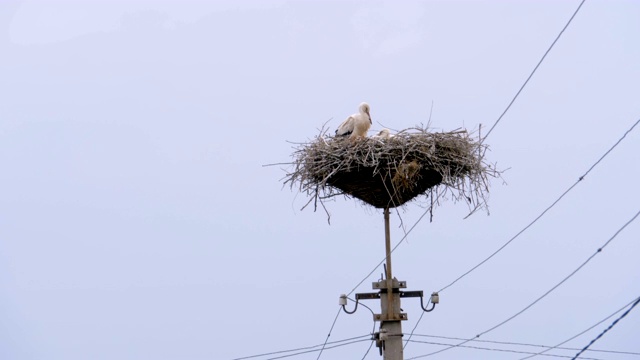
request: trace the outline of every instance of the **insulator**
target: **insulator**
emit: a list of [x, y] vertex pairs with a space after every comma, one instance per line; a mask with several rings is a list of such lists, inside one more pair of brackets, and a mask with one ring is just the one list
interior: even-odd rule
[[431, 303], [436, 304], [440, 303], [439, 302], [439, 294], [436, 292], [435, 292], [431, 294]]
[[347, 295], [345, 294], [341, 294], [339, 300], [339, 305], [344, 306], [348, 305], [347, 304]]

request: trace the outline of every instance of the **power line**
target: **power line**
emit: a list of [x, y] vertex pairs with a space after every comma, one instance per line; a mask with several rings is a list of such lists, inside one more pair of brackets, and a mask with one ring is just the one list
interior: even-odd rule
[[[420, 343], [441, 346], [452, 346], [471, 349], [491, 351], [502, 352], [514, 353], [519, 354], [532, 354], [534, 353], [520, 350], [509, 349], [491, 348], [475, 346], [467, 345], [459, 345], [444, 343], [433, 342], [427, 341], [412, 340], [409, 342], [416, 343]], [[550, 357], [567, 358], [571, 358], [571, 356], [550, 354], [546, 354], [542, 356]], [[579, 359], [592, 360], [604, 360], [602, 359], [586, 357], [582, 357]]]
[[596, 327], [623, 310], [631, 304], [640, 299], [640, 297], [638, 297], [606, 317], [588, 328], [577, 334], [548, 349], [530, 356], [519, 359], [520, 360], [525, 360], [542, 354], [553, 349], [563, 345], [568, 342], [575, 339]]
[[467, 343], [502, 326], [523, 313], [541, 300], [564, 283], [581, 269], [597, 255], [621, 232], [640, 215], [640, 210], [636, 214], [621, 227], [592, 255], [567, 276], [537, 299], [515, 314], [494, 326], [478, 334], [474, 338], [468, 339], [458, 344], [455, 344], [443, 349], [427, 354], [411, 358], [409, 359], [414, 359], [421, 358], [437, 354], [450, 349], [454, 347], [458, 347]]
[[[243, 357], [232, 359], [233, 360], [243, 360], [274, 355], [296, 352], [296, 353], [279, 356], [266, 359], [264, 360], [272, 360], [290, 357], [313, 352], [319, 352], [317, 359], [319, 359], [324, 350], [366, 341], [370, 341], [370, 339], [362, 339], [366, 337], [370, 338], [371, 334], [364, 335], [330, 342], [328, 340], [334, 328], [338, 318], [343, 308], [340, 308], [334, 319], [326, 339], [324, 343], [316, 345], [286, 350], [282, 350]], [[365, 304], [360, 304], [369, 310], [373, 314], [374, 314], [373, 310]], [[375, 330], [375, 320], [372, 332], [372, 334]], [[363, 358], [368, 354], [369, 350], [368, 349]], [[354, 301], [352, 298], [348, 300]], [[316, 348], [320, 347], [320, 349]]]
[[[321, 344], [305, 347], [296, 348], [287, 350], [283, 350], [265, 353], [254, 355], [236, 358], [230, 360], [243, 360], [274, 355], [297, 351], [313, 349], [325, 345], [332, 345], [346, 342], [370, 336], [369, 334], [360, 336], [344, 339], [326, 343], [325, 344]], [[317, 349], [313, 351], [321, 351]]]
[[[364, 360], [370, 351], [374, 342], [373, 338], [367, 350], [364, 355], [363, 354], [362, 360]], [[365, 304], [360, 304], [369, 310], [373, 316], [375, 316], [375, 312], [369, 307]], [[372, 336], [375, 331], [375, 327], [376, 323], [374, 319], [373, 323]], [[348, 298], [350, 301], [355, 302], [357, 302], [356, 301], [350, 298]]]
[[328, 340], [331, 335], [331, 333], [341, 312], [341, 306], [340, 308], [339, 306], [338, 311], [334, 319], [328, 334], [322, 347], [320, 350], [320, 351], [316, 360], [320, 359]]
[[617, 141], [614, 145], [607, 150], [583, 175], [579, 177], [577, 181], [566, 190], [550, 205], [532, 221], [500, 247], [490, 255], [479, 263], [461, 275], [453, 281], [438, 291], [440, 292], [444, 291], [481, 266], [501, 251], [524, 232], [528, 229], [547, 213], [552, 208], [586, 177], [613, 149], [617, 147], [626, 136], [640, 123], [640, 119], [638, 119]]
[[[321, 351], [320, 349], [314, 349], [316, 350], [312, 350], [302, 351], [297, 353], [291, 354], [275, 357], [264, 359], [267, 360], [273, 360], [302, 355], [302, 354], [314, 352]], [[342, 344], [325, 347], [323, 347], [323, 351], [325, 348], [326, 350], [331, 349], [362, 342], [367, 341], [369, 341], [369, 339], [360, 339], [362, 340], [357, 340], [349, 342], [344, 343]]]
[[639, 298], [632, 304], [630, 308], [626, 311], [618, 318], [607, 328], [602, 332], [581, 350], [571, 359], [574, 360], [581, 354], [585, 351], [594, 343], [599, 339], [607, 332], [611, 329], [623, 318], [640, 302], [640, 298]]
[[544, 60], [548, 54], [570, 24], [579, 11], [586, 0], [582, 0], [577, 8], [573, 14], [554, 40], [550, 46], [546, 51], [533, 70], [503, 112], [495, 122], [481, 141], [482, 143], [487, 138], [496, 126], [501, 120], [513, 104], [527, 84]]
[[[486, 343], [505, 345], [525, 346], [530, 347], [538, 347], [545, 348], [549, 350], [553, 349], [564, 350], [568, 350], [577, 351], [581, 349], [577, 348], [573, 348], [535, 344], [516, 342], [497, 341], [489, 340], [484, 340], [474, 339], [473, 342]], [[587, 351], [596, 352], [618, 354], [631, 355], [640, 356], [640, 353], [636, 352], [632, 352], [609, 350], [594, 349], [590, 349]], [[466, 340], [465, 338], [453, 337], [431, 335], [417, 334], [412, 335], [418, 337], [424, 337], [440, 339], [453, 340]], [[537, 355], [539, 353], [531, 353]]]
[[[423, 317], [426, 312], [422, 310], [421, 314], [408, 337], [403, 348], [404, 350], [413, 336], [414, 334], [414, 333]], [[427, 308], [431, 301], [430, 297], [429, 300], [427, 304]]]
[[[582, 335], [596, 327], [622, 311], [630, 305], [640, 301], [640, 296], [623, 306], [617, 310], [588, 328], [566, 340], [554, 346], [549, 346], [512, 342], [504, 342], [473, 339], [474, 342], [494, 343], [499, 344], [530, 346], [543, 347], [547, 348], [543, 352], [533, 353], [529, 356], [519, 360], [524, 360], [539, 355], [543, 355], [543, 353], [554, 349], [565, 350], [579, 350], [575, 348], [563, 348], [562, 345]], [[350, 342], [344, 345], [352, 344], [354, 340], [361, 340], [357, 342], [364, 342], [364, 338], [371, 336], [368, 334], [325, 343], [311, 346], [271, 352], [231, 359], [232, 360], [241, 360], [252, 359], [272, 355], [276, 355], [299, 351], [304, 351], [295, 354], [290, 354], [289, 357], [306, 353], [304, 350], [320, 351], [319, 349], [314, 349], [326, 345], [333, 345]], [[640, 353], [619, 351], [589, 349], [586, 351], [612, 353], [638, 356]], [[462, 338], [419, 334], [415, 334], [412, 336], [421, 337], [428, 337], [455, 340], [467, 340]], [[373, 313], [373, 310], [364, 304], [359, 303]], [[333, 348], [334, 346], [329, 347], [325, 347], [325, 350]], [[368, 349], [363, 358], [365, 358], [369, 351]], [[411, 341], [415, 343], [420, 341]], [[375, 321], [374, 323], [374, 331], [375, 329]]]
[[580, 270], [604, 249], [612, 240], [632, 222], [640, 215], [640, 211], [639, 211], [620, 228], [616, 231], [612, 237], [611, 237], [587, 259], [573, 271], [558, 283], [530, 304], [523, 309], [507, 319], [491, 328], [481, 333], [476, 337], [478, 337], [495, 329], [505, 324], [514, 318], [525, 312], [527, 310], [552, 292], [553, 291], [560, 286], [574, 275]]
[[363, 354], [362, 360], [364, 360], [370, 351], [373, 345], [374, 341], [372, 340], [367, 350], [364, 355]]

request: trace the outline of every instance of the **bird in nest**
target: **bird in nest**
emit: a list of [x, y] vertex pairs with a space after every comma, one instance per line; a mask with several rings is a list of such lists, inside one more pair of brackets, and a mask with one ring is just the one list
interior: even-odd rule
[[396, 135], [391, 134], [389, 129], [385, 128], [378, 133], [378, 134], [372, 137], [380, 140], [387, 140], [394, 137]]
[[359, 105], [359, 113], [350, 116], [339, 126], [335, 132], [336, 136], [349, 136], [349, 139], [353, 140], [366, 137], [368, 131], [372, 123], [370, 112], [370, 106], [364, 102]]

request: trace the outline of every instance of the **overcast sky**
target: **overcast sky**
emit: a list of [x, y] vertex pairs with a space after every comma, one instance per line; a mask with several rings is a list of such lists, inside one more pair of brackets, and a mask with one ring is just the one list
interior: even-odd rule
[[[266, 164], [291, 161], [292, 142], [310, 140], [326, 120], [332, 129], [367, 100], [374, 122], [371, 132], [384, 127], [403, 129], [428, 121], [431, 105], [433, 131], [492, 126], [575, 10], [580, 1], [280, 2], [133, 1], [1, 1], [0, 11], [0, 359], [229, 359], [323, 343], [337, 313], [339, 295], [351, 291], [384, 256], [383, 213], [347, 198], [328, 203], [331, 225], [323, 211], [300, 210], [308, 198], [281, 185], [287, 167], [262, 167]], [[426, 216], [393, 255], [394, 275], [412, 290], [438, 291], [492, 253], [535, 218], [583, 175], [640, 117], [640, 1], [587, 1], [488, 140], [488, 160], [509, 171], [490, 185], [489, 210], [464, 219], [469, 210], [464, 203], [442, 202], [430, 224]], [[640, 128], [634, 130], [548, 213], [492, 259], [440, 294], [441, 303], [418, 324], [415, 334], [469, 338], [492, 327], [526, 307], [578, 267], [640, 210]], [[581, 332], [640, 296], [640, 221], [633, 222], [570, 280], [518, 317], [481, 337], [485, 340], [553, 345]], [[595, 344], [594, 349], [640, 352], [640, 309], [635, 309]], [[354, 315], [339, 314], [329, 341], [367, 335], [373, 330], [372, 314], [361, 306]], [[525, 355], [458, 347], [431, 357], [439, 359], [518, 359]], [[408, 228], [425, 212], [421, 204], [411, 203], [392, 216], [392, 240], [401, 240], [400, 217]], [[370, 343], [366, 341], [326, 350], [321, 359], [362, 359]], [[402, 329], [409, 334], [421, 313], [418, 299], [403, 299], [402, 308], [410, 315]], [[563, 346], [581, 349], [621, 313]], [[442, 346], [411, 342], [405, 349], [405, 360], [439, 350]], [[471, 346], [533, 352], [540, 348], [473, 342]], [[382, 271], [380, 267], [355, 292], [369, 292]], [[584, 355], [600, 359], [628, 359], [631, 355], [591, 352]], [[416, 341], [451, 343], [441, 338], [413, 337]], [[290, 358], [317, 359], [316, 352]], [[379, 359], [375, 346], [366, 359]], [[365, 303], [378, 312], [377, 302]], [[553, 353], [574, 355], [576, 350]]]

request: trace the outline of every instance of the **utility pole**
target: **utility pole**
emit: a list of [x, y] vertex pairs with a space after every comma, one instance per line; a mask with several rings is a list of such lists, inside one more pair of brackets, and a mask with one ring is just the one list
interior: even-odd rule
[[391, 255], [390, 227], [389, 220], [389, 208], [384, 208], [385, 235], [386, 265], [386, 279], [379, 283], [386, 282], [384, 289], [380, 289], [380, 295], [386, 295], [381, 297], [381, 309], [382, 315], [381, 319], [380, 331], [381, 337], [385, 338], [383, 352], [384, 356], [384, 360], [403, 360], [402, 331], [401, 321], [407, 318], [406, 314], [402, 314], [400, 308], [400, 302], [399, 289], [401, 284], [392, 276]]
[[439, 301], [439, 297], [436, 292], [431, 295], [430, 302], [434, 305], [429, 309], [425, 308], [423, 304], [423, 291], [400, 291], [406, 288], [406, 282], [395, 279], [392, 274], [391, 257], [391, 248], [389, 214], [389, 208], [384, 208], [385, 236], [386, 263], [385, 268], [385, 279], [373, 283], [372, 288], [379, 291], [375, 293], [360, 293], [356, 294], [356, 306], [351, 312], [346, 309], [347, 298], [344, 294], [340, 296], [340, 304], [345, 312], [349, 314], [355, 313], [360, 300], [376, 299], [380, 299], [381, 303], [381, 314], [374, 314], [374, 321], [380, 321], [380, 331], [374, 334], [372, 340], [376, 340], [376, 344], [384, 360], [403, 360], [402, 322], [408, 319], [407, 314], [401, 312], [401, 297], [420, 297], [421, 301], [421, 307], [424, 311], [429, 312], [433, 310]]

